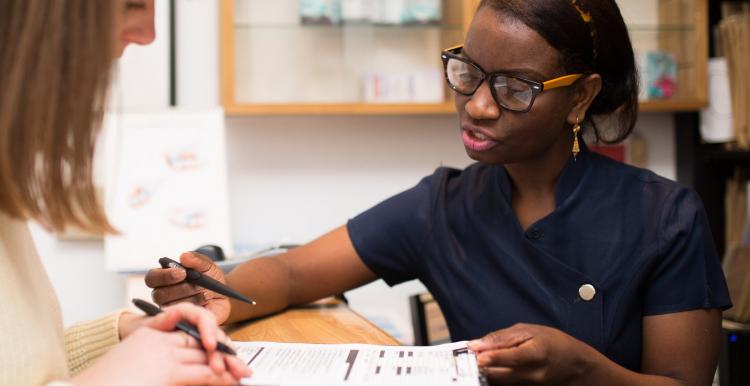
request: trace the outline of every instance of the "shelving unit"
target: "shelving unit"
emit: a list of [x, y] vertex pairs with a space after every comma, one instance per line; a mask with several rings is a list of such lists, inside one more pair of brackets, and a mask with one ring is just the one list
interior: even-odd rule
[[[439, 49], [461, 42], [477, 1], [443, 0], [442, 20], [435, 24], [376, 24], [368, 23], [321, 25], [301, 25], [295, 6], [298, 0], [281, 0], [276, 9], [292, 10], [292, 14], [271, 16], [269, 21], [252, 16], [252, 10], [267, 7], [258, 0], [221, 0], [222, 45], [222, 98], [227, 115], [289, 115], [366, 114], [370, 115], [449, 114], [455, 112], [449, 93], [442, 83], [442, 66], [439, 60]], [[381, 100], [368, 103], [363, 96], [365, 77], [372, 74], [399, 72], [423, 75], [421, 82], [432, 86], [423, 102]], [[270, 66], [267, 61], [279, 60]]]
[[[228, 115], [325, 115], [348, 114], [389, 115], [425, 115], [454, 114], [452, 95], [443, 82], [439, 51], [443, 48], [462, 42], [479, 0], [442, 0], [442, 19], [439, 23], [424, 25], [388, 25], [367, 23], [322, 25], [301, 24], [297, 0], [280, 0], [273, 2], [258, 0], [221, 0], [221, 68], [222, 102]], [[677, 65], [677, 83], [675, 95], [668, 99], [643, 100], [640, 107], [643, 112], [696, 112], [707, 105], [707, 79], [708, 25], [707, 0], [630, 0], [620, 3], [637, 52], [659, 51], [671, 53]], [[400, 71], [425, 75], [420, 84], [427, 84], [433, 100], [425, 101], [403, 100], [393, 101], [385, 100], [374, 101], [365, 97], [366, 77], [372, 74], [404, 76]]]
[[[625, 2], [618, 2], [629, 29], [634, 48], [641, 62], [641, 70], [643, 74], [645, 66], [641, 57], [647, 52], [668, 52], [676, 63], [677, 70], [675, 95], [667, 99], [645, 99], [641, 101], [640, 108], [642, 112], [677, 112], [698, 111], [707, 106], [708, 9], [707, 0], [633, 0]], [[642, 11], [650, 3], [655, 14]], [[642, 75], [642, 89], [645, 82]]]
[[[698, 113], [687, 111], [675, 113], [676, 136], [675, 141], [678, 181], [694, 188], [701, 197], [707, 214], [715, 244], [720, 257], [724, 256], [726, 245], [726, 205], [727, 181], [733, 177], [737, 169], [750, 169], [750, 151], [728, 149], [724, 144], [708, 144], [703, 142], [700, 133], [700, 118]], [[706, 5], [705, 24], [708, 31], [712, 29], [719, 23], [721, 16], [720, 1], [713, 1]]]

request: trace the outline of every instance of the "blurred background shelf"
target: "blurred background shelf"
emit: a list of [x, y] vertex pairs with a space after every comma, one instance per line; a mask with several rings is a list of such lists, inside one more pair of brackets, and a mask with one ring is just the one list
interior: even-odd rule
[[254, 115], [348, 115], [440, 115], [455, 114], [455, 108], [453, 103], [431, 104], [392, 104], [343, 103], [339, 104], [295, 104], [291, 105], [279, 104], [238, 104], [225, 106], [225, 113], [231, 116]]
[[696, 31], [696, 25], [692, 24], [629, 24], [628, 29], [631, 33], [648, 32], [692, 32]]
[[708, 106], [708, 102], [707, 99], [691, 99], [683, 98], [685, 99], [675, 98], [677, 99], [657, 100], [642, 100], [640, 103], [640, 112], [675, 112], [698, 111]]
[[462, 30], [464, 25], [458, 24], [435, 23], [433, 24], [383, 24], [365, 23], [343, 24], [336, 25], [324, 24], [275, 23], [257, 23], [251, 24], [246, 22], [244, 23], [234, 23], [235, 30], [287, 30], [292, 29], [297, 30], [301, 30], [309, 32], [317, 30], [333, 30], [339, 33], [348, 33], [352, 31], [363, 30], [400, 30], [405, 31], [430, 29], [453, 30]]
[[744, 165], [746, 168], [750, 163], [750, 151], [735, 149], [728, 149], [722, 144], [704, 144], [704, 161], [711, 163], [721, 163], [733, 165]]
[[[300, 0], [280, 0], [272, 2], [257, 0], [221, 0], [220, 18], [221, 32], [221, 66], [222, 102], [228, 115], [440, 115], [453, 114], [452, 92], [444, 85], [439, 52], [443, 49], [462, 42], [479, 0], [447, 0], [435, 1], [439, 6], [439, 18], [429, 23], [386, 23], [357, 20], [353, 22], [334, 16], [333, 21], [323, 18], [313, 23], [305, 21]], [[707, 85], [708, 27], [707, 0], [629, 0], [620, 4], [643, 72], [647, 66], [647, 55], [654, 52], [673, 61], [675, 69], [673, 94], [659, 98], [650, 98], [644, 93], [640, 107], [642, 112], [681, 112], [698, 111], [707, 106]], [[375, 0], [361, 3], [387, 5], [389, 1]]]

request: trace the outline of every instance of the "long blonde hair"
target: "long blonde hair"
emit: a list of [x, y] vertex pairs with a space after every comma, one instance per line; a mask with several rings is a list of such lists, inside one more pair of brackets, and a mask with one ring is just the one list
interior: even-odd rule
[[35, 220], [54, 230], [64, 230], [67, 225], [74, 225], [89, 231], [113, 231], [95, 194], [92, 165], [97, 132], [101, 123], [113, 59], [114, 41], [114, 13], [112, 0], [0, 0], [0, 210], [14, 217]]

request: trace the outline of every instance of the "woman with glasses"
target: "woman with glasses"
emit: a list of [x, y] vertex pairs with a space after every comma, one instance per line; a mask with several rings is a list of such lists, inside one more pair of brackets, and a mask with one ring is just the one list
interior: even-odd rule
[[710, 385], [718, 357], [721, 311], [731, 305], [701, 201], [694, 191], [642, 169], [625, 165], [588, 151], [584, 137], [614, 143], [624, 140], [635, 126], [638, 107], [638, 78], [628, 31], [614, 0], [483, 0], [462, 45], [442, 52], [446, 81], [455, 92], [461, 138], [468, 154], [478, 162], [462, 170], [440, 168], [413, 188], [387, 200], [309, 244], [279, 256], [249, 261], [226, 277], [206, 259], [190, 252], [181, 256], [182, 262], [223, 280], [258, 301], [256, 307], [244, 306], [205, 290], [180, 283], [185, 275], [177, 270], [152, 270], [147, 277], [157, 302], [193, 301], [213, 311], [221, 322], [231, 322], [251, 318], [355, 288], [382, 277], [390, 286], [415, 278], [424, 283], [441, 307], [453, 340], [472, 340], [468, 346], [478, 353], [478, 362], [492, 383], [562, 385]]

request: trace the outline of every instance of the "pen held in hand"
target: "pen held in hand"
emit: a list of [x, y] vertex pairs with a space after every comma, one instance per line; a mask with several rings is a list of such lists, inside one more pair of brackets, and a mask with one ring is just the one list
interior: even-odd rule
[[[154, 316], [164, 311], [155, 305], [141, 299], [135, 298], [132, 301], [135, 306], [150, 316]], [[177, 322], [176, 329], [184, 332], [197, 340], [201, 347], [205, 349], [202, 343], [200, 334], [197, 328], [188, 322], [184, 321]], [[237, 356], [236, 352], [231, 348], [222, 342], [217, 342], [217, 346], [216, 350], [230, 355]]]
[[183, 269], [186, 273], [186, 277], [185, 281], [212, 291], [244, 302], [252, 305], [256, 305], [256, 302], [240, 293], [227, 285], [220, 282], [208, 276], [204, 275], [199, 271], [186, 267], [171, 259], [166, 257], [163, 257], [158, 260], [163, 269], [172, 268], [178, 268]]

